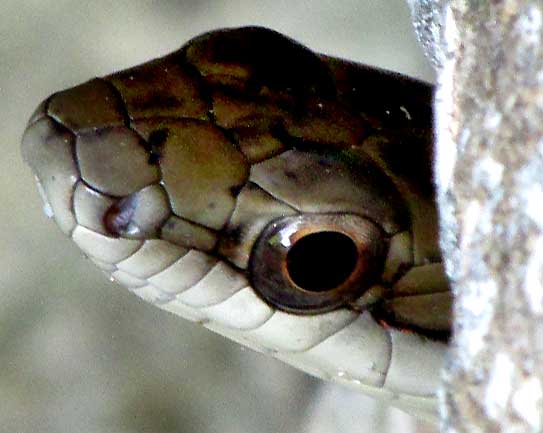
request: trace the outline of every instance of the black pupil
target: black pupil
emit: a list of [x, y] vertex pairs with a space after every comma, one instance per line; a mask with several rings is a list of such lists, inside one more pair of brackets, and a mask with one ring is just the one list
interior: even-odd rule
[[295, 284], [301, 288], [308, 291], [319, 292], [331, 290], [344, 282], [352, 273], [357, 263], [358, 255], [356, 246], [350, 237], [339, 232], [325, 231], [310, 234], [297, 241], [287, 253], [287, 267], [289, 275]]

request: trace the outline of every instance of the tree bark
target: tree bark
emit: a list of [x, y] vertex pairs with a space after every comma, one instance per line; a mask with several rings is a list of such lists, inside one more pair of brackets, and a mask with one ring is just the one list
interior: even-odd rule
[[[534, 0], [492, 0], [470, 1], [411, 0], [415, 23], [419, 23], [419, 38], [425, 25], [437, 26], [440, 30], [432, 48], [437, 52], [438, 86], [436, 101], [436, 180], [441, 221], [442, 247], [455, 296], [453, 336], [442, 401], [443, 429], [449, 432], [543, 432], [543, 33], [543, 2]], [[424, 25], [420, 11], [432, 6], [438, 11]]]

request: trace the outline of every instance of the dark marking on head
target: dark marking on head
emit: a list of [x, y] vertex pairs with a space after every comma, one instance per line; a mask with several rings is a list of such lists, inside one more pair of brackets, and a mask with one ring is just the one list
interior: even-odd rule
[[242, 242], [243, 234], [243, 227], [239, 225], [235, 226], [232, 226], [227, 229], [222, 236], [223, 242], [227, 243], [230, 245], [237, 245]]
[[241, 190], [244, 186], [246, 184], [242, 184], [238, 185], [235, 185], [230, 187], [230, 192], [231, 194], [234, 198], [238, 196]]
[[244, 242], [245, 234], [244, 225], [236, 225], [234, 226], [227, 226], [222, 229], [219, 235], [219, 241], [216, 246], [216, 254], [228, 260], [229, 264], [233, 265], [237, 267], [237, 265], [231, 261], [231, 256], [236, 256], [238, 253], [238, 248]]
[[239, 142], [239, 135], [235, 132], [237, 131], [221, 127], [217, 125], [214, 125], [219, 128], [226, 138], [236, 147]]
[[294, 172], [287, 170], [285, 170], [284, 173], [285, 176], [290, 179], [295, 180], [297, 179], [297, 174]]
[[148, 163], [152, 165], [156, 165], [160, 162], [160, 158], [162, 154], [162, 149], [168, 137], [169, 132], [170, 131], [166, 128], [151, 131], [148, 140], [143, 144], [149, 155]]

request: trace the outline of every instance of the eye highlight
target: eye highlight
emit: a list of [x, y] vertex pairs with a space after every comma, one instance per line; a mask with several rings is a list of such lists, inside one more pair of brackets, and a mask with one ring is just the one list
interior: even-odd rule
[[382, 270], [387, 247], [387, 241], [381, 229], [374, 223], [360, 216], [351, 214], [307, 214], [281, 218], [270, 223], [263, 231], [253, 248], [249, 265], [249, 273], [252, 286], [263, 299], [279, 309], [300, 314], [314, 314], [332, 310], [340, 307], [362, 295], [376, 280]]

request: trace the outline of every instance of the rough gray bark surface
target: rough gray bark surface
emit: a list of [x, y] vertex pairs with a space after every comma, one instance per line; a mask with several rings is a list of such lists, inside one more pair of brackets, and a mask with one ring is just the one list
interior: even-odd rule
[[444, 46], [443, 39], [442, 22], [443, 10], [446, 0], [406, 0], [410, 9], [416, 36], [426, 56], [437, 71], [442, 65], [444, 60], [442, 47]]
[[[432, 25], [443, 26], [435, 50], [441, 49], [436, 103], [437, 119], [437, 150], [436, 169], [442, 229], [442, 245], [456, 297], [454, 332], [450, 357], [445, 375], [446, 387], [443, 400], [444, 430], [450, 432], [543, 432], [543, 38], [543, 2], [533, 0], [469, 1], [452, 0], [439, 9], [441, 17], [433, 15]], [[442, 6], [439, 0], [421, 0], [420, 4]], [[421, 18], [414, 12], [415, 21]]]

